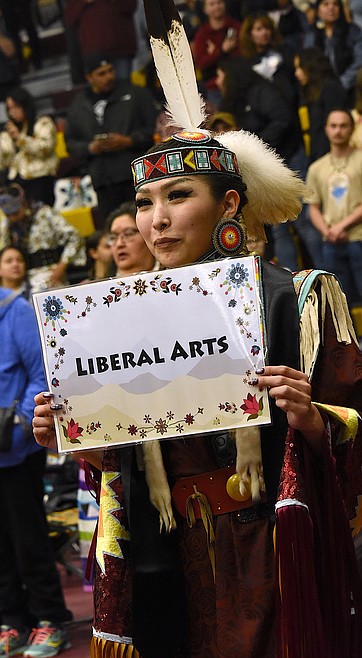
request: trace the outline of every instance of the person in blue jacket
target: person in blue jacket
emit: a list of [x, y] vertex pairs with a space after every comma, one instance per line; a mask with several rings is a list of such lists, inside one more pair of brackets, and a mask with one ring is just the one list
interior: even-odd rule
[[29, 657], [55, 656], [61, 649], [70, 646], [62, 624], [73, 617], [65, 605], [61, 585], [49, 538], [43, 502], [43, 476], [47, 452], [35, 442], [31, 429], [35, 393], [45, 384], [40, 342], [34, 310], [31, 305], [21, 294], [5, 288], [0, 288], [0, 398], [2, 407], [9, 407], [18, 399], [12, 433], [0, 447], [0, 514], [1, 522], [0, 547], [0, 657], [22, 655]]

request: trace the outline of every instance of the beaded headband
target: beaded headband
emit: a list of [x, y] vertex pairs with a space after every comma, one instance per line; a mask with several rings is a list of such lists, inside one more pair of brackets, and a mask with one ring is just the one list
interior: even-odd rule
[[173, 145], [167, 148], [167, 140], [160, 145], [160, 150], [151, 152], [134, 160], [131, 165], [136, 191], [145, 183], [170, 177], [198, 174], [226, 174], [240, 178], [241, 176], [236, 157], [234, 153], [213, 140], [208, 133], [201, 131], [182, 131], [172, 135], [171, 139], [181, 142], [179, 147]]

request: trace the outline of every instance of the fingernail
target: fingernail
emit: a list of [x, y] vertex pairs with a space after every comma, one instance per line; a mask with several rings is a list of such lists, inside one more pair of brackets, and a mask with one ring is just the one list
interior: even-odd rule
[[263, 374], [265, 372], [265, 368], [263, 366], [262, 368], [256, 369], [255, 368], [255, 373], [259, 375]]
[[248, 384], [252, 386], [254, 386], [258, 384], [259, 380], [258, 378], [250, 378], [252, 379], [248, 380]]
[[53, 411], [58, 411], [63, 409], [63, 405], [61, 404], [56, 404], [54, 403], [50, 405], [50, 409]]
[[51, 399], [53, 397], [53, 393], [49, 392], [44, 392], [43, 395], [44, 398], [47, 399]]

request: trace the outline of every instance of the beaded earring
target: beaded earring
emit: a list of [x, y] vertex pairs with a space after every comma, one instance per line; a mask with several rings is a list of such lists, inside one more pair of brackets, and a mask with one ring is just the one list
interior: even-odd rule
[[247, 239], [245, 226], [243, 224], [243, 217], [241, 212], [234, 218], [223, 218], [219, 220], [213, 230], [212, 237], [212, 242], [215, 250], [223, 256], [234, 256], [240, 254], [247, 255], [247, 250], [246, 243]]

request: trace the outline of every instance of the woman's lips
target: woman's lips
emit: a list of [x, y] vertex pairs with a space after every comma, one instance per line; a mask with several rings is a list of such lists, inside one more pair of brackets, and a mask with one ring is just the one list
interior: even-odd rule
[[165, 238], [159, 238], [154, 241], [154, 247], [156, 247], [159, 249], [166, 248], [175, 244], [179, 242], [179, 239], [175, 238], [169, 238], [163, 237]]

